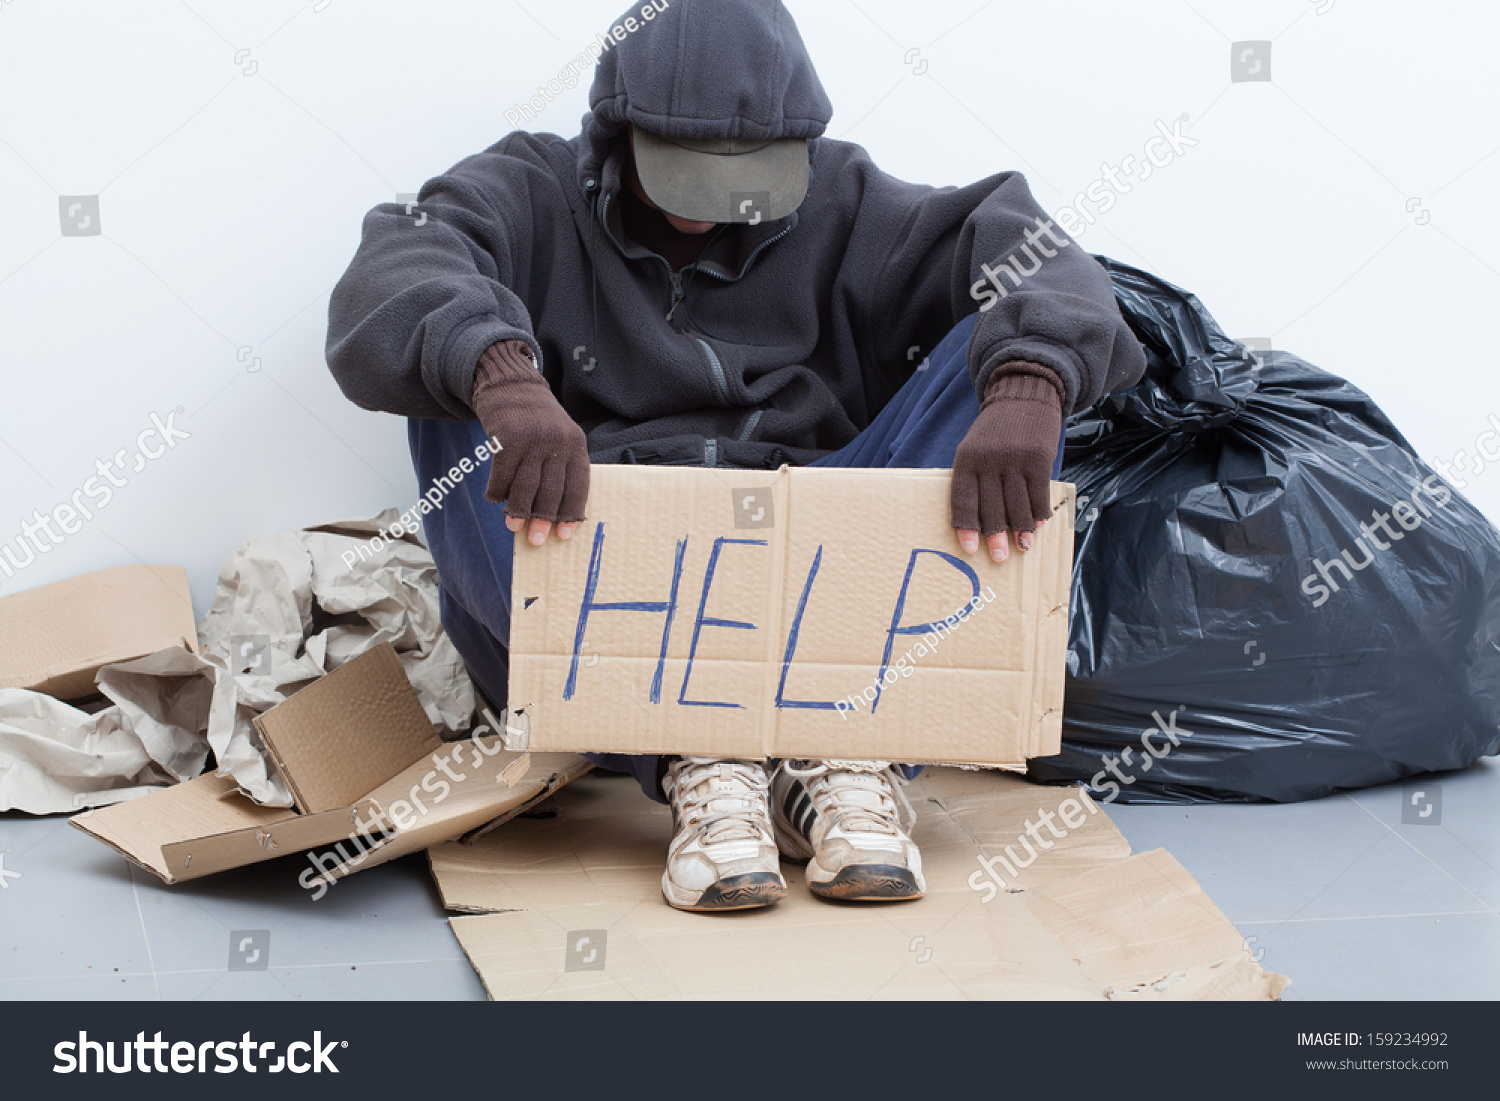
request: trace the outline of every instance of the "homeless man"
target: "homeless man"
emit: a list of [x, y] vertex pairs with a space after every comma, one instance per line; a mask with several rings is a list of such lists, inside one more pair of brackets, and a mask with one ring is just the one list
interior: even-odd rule
[[[881, 172], [860, 146], [823, 137], [833, 111], [791, 17], [778, 0], [657, 0], [627, 14], [635, 29], [599, 56], [581, 135], [514, 132], [423, 186], [418, 217], [391, 203], [367, 215], [358, 252], [331, 298], [327, 359], [344, 393], [360, 406], [406, 416], [417, 478], [426, 485], [491, 438], [499, 443], [486, 483], [470, 478], [424, 521], [441, 580], [441, 618], [482, 693], [497, 706], [506, 701], [512, 554], [572, 535], [587, 511], [590, 463], [640, 463], [772, 469], [784, 464], [877, 468], [952, 468], [951, 521], [961, 551], [1005, 560], [1012, 538], [1023, 553], [1049, 511], [1064, 418], [1142, 376], [1145, 355], [1119, 314], [1105, 270], [1052, 222], [1014, 171], [958, 188], [911, 185]], [[727, 910], [768, 905], [786, 896], [777, 856], [807, 863], [808, 888], [823, 898], [876, 901], [919, 897], [925, 888], [903, 783], [912, 770], [883, 761], [715, 759], [598, 755], [600, 765], [634, 773], [648, 796], [670, 804], [675, 822], [662, 883], [665, 900], [683, 910]]]

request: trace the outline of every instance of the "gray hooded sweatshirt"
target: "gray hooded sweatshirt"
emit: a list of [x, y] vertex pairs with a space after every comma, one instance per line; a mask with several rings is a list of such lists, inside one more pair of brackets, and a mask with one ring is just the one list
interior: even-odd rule
[[[592, 461], [751, 466], [803, 463], [847, 445], [874, 417], [957, 321], [979, 312], [967, 359], [978, 391], [996, 366], [1015, 359], [1054, 369], [1064, 384], [1068, 414], [1138, 380], [1145, 367], [1142, 349], [1121, 318], [1104, 268], [1048, 220], [1019, 173], [1005, 172], [961, 188], [909, 184], [879, 171], [861, 146], [822, 137], [833, 111], [790, 15], [776, 0], [660, 0], [653, 18], [601, 55], [579, 137], [516, 131], [422, 187], [418, 212], [384, 203], [365, 216], [361, 246], [331, 298], [327, 359], [343, 393], [360, 406], [417, 418], [467, 419], [479, 353], [497, 340], [525, 340], [562, 407], [585, 429]], [[627, 122], [670, 138], [809, 139], [812, 180], [800, 209], [780, 221], [724, 226], [696, 262], [674, 272], [667, 261], [626, 239], [619, 214]]]

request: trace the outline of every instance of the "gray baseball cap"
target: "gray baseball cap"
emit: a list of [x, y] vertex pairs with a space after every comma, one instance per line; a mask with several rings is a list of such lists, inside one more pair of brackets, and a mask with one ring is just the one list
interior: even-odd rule
[[805, 197], [809, 179], [808, 140], [800, 138], [753, 141], [741, 139], [668, 139], [637, 127], [632, 127], [632, 141], [638, 175], [646, 194], [661, 209], [680, 218], [706, 222], [755, 224], [782, 219], [796, 210]]

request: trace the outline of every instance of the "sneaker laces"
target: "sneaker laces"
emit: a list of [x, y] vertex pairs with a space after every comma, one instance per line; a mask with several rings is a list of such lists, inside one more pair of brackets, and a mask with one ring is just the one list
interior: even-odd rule
[[[682, 759], [672, 774], [672, 799], [682, 822], [695, 830], [705, 844], [763, 840], [766, 834], [768, 777], [761, 763], [735, 759], [690, 757]], [[715, 785], [743, 785], [746, 791], [726, 790]]]
[[816, 802], [822, 799], [834, 804], [841, 829], [900, 837], [906, 833], [901, 825], [902, 811], [908, 818], [914, 814], [902, 790], [906, 779], [893, 771], [889, 762], [829, 759], [820, 761], [783, 761], [781, 766], [787, 775], [801, 779]]

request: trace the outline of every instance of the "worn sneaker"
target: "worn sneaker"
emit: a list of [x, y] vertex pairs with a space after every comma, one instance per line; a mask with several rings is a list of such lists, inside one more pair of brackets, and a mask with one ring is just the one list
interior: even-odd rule
[[767, 802], [769, 781], [764, 764], [747, 760], [693, 757], [678, 759], [669, 767], [661, 784], [673, 811], [674, 831], [662, 880], [663, 898], [676, 909], [695, 911], [736, 910], [767, 906], [786, 897], [786, 885], [779, 869], [778, 851], [770, 823]]
[[925, 892], [920, 853], [908, 834], [916, 816], [901, 788], [905, 781], [887, 762], [830, 760], [823, 761], [789, 760], [781, 762], [771, 781], [772, 817], [777, 843], [785, 859], [806, 863], [809, 890], [822, 898], [856, 901], [890, 901], [920, 898]]

